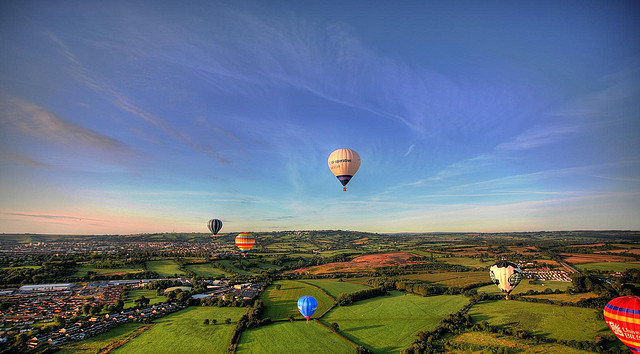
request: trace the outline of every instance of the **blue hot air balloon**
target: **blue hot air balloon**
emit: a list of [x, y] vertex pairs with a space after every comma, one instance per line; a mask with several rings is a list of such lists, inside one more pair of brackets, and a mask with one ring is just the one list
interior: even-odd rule
[[300, 312], [307, 320], [308, 324], [309, 319], [318, 308], [318, 303], [316, 299], [311, 296], [306, 296], [306, 295], [299, 298], [297, 305]]

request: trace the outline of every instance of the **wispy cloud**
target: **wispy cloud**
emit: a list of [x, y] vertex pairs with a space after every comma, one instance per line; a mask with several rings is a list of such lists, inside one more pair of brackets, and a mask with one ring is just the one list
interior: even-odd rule
[[104, 79], [101, 79], [99, 75], [88, 70], [59, 37], [49, 32], [48, 36], [58, 47], [60, 52], [72, 65], [72, 71], [75, 75], [77, 80], [99, 93], [103, 93], [110, 102], [117, 107], [147, 122], [160, 129], [165, 133], [197, 151], [203, 153], [212, 158], [227, 164], [229, 160], [223, 157], [216, 151], [210, 148], [207, 148], [195, 143], [190, 137], [173, 127], [165, 120], [135, 104], [132, 99], [122, 94]]
[[51, 165], [35, 160], [29, 157], [25, 156], [21, 154], [12, 153], [7, 151], [0, 151], [0, 156], [5, 159], [19, 163], [25, 165], [35, 167], [49, 168]]
[[51, 220], [55, 221], [68, 222], [99, 222], [103, 220], [94, 219], [81, 216], [60, 215], [44, 214], [38, 213], [16, 212], [4, 212], [3, 214], [8, 216], [12, 216], [24, 218], [39, 219]]
[[0, 101], [0, 121], [5, 129], [16, 131], [22, 134], [42, 139], [62, 146], [89, 148], [106, 151], [116, 152], [122, 154], [136, 154], [131, 148], [117, 140], [65, 120], [54, 113], [38, 105], [16, 98], [1, 96]]

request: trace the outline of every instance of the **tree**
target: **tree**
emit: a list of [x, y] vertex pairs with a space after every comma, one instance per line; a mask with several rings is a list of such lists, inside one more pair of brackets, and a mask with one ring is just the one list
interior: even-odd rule
[[294, 315], [290, 315], [289, 314], [288, 319], [290, 322], [294, 322], [295, 321], [295, 317]]
[[231, 323], [231, 319], [230, 318], [226, 318], [225, 321], [226, 324], [230, 324]]
[[91, 307], [93, 307], [89, 304], [84, 304], [82, 308], [82, 313], [85, 315], [89, 315], [91, 312]]
[[134, 304], [138, 307], [143, 307], [148, 305], [150, 301], [151, 300], [147, 298], [143, 295], [142, 295], [135, 300], [134, 299]]
[[331, 331], [335, 333], [336, 332], [338, 332], [340, 328], [339, 329], [339, 325], [335, 322], [334, 322], [332, 323], [331, 323], [330, 327]]
[[211, 322], [214, 326], [215, 325], [217, 324], [217, 319], [212, 319]]
[[277, 284], [276, 286], [276, 290], [280, 290], [281, 288], [281, 284]]
[[209, 319], [204, 319], [203, 324], [205, 325], [209, 325], [210, 322]]

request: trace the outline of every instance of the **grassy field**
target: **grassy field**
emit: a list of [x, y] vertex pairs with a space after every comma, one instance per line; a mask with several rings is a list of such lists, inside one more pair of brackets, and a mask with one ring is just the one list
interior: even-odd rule
[[576, 267], [582, 270], [599, 270], [604, 271], [623, 272], [629, 269], [640, 268], [640, 263], [620, 262], [603, 262], [599, 263], [589, 263], [576, 265]]
[[421, 280], [452, 287], [465, 287], [471, 285], [490, 282], [491, 280], [487, 271], [473, 271], [471, 272], [449, 272], [429, 273], [425, 273], [402, 275], [397, 278], [402, 279], [410, 279]]
[[[474, 305], [469, 312], [475, 322], [487, 321], [494, 326], [505, 326], [518, 328], [545, 337], [568, 340], [593, 340], [596, 334], [610, 332], [605, 322], [597, 318], [597, 313], [601, 310], [573, 307], [564, 307], [553, 305], [515, 301], [500, 300], [498, 301], [486, 301]], [[575, 326], [569, 324], [580, 324]]]
[[185, 267], [190, 270], [203, 277], [210, 278], [222, 278], [227, 277], [233, 274], [225, 271], [215, 267], [210, 263], [201, 263], [199, 264], [194, 264], [186, 265]]
[[460, 296], [449, 296], [445, 295], [426, 297], [394, 291], [389, 296], [383, 296], [357, 302], [349, 306], [337, 307], [332, 310], [321, 320], [328, 324], [335, 322], [340, 326], [341, 333], [356, 342], [362, 344], [378, 353], [399, 352], [409, 346], [416, 337], [417, 331], [434, 329], [446, 315], [456, 312], [470, 302], [467, 298]]
[[164, 260], [155, 260], [146, 262], [147, 268], [150, 271], [156, 272], [162, 277], [174, 277], [172, 276], [183, 274], [183, 271], [179, 270], [179, 265], [172, 260], [166, 259]]
[[[571, 285], [571, 282], [553, 281], [537, 281], [536, 284], [529, 284], [529, 279], [523, 279], [519, 285], [512, 291], [512, 294], [517, 294], [526, 292], [530, 290], [540, 291], [544, 291], [547, 289], [551, 289], [553, 290], [558, 289], [563, 291], [568, 289]], [[503, 294], [495, 284], [491, 284], [489, 285], [483, 286], [475, 289], [480, 293], [497, 294]]]
[[146, 298], [150, 299], [150, 305], [166, 301], [167, 299], [166, 297], [157, 295], [156, 290], [140, 289], [134, 289], [136, 290], [131, 290], [127, 292], [124, 302], [124, 307], [126, 308], [135, 307], [134, 301], [141, 296], [145, 296]]
[[312, 284], [321, 288], [327, 292], [330, 295], [336, 298], [343, 293], [353, 292], [361, 290], [371, 288], [361, 284], [351, 283], [343, 281], [342, 282], [332, 279], [306, 279], [301, 282]]
[[446, 262], [446, 263], [466, 266], [479, 268], [484, 267], [488, 267], [495, 263], [495, 261], [487, 259], [483, 260], [479, 258], [459, 257], [438, 257], [437, 260]]
[[314, 321], [310, 321], [308, 324], [303, 321], [296, 321], [294, 322], [281, 322], [248, 330], [243, 333], [237, 349], [238, 353], [317, 353], [321, 354], [328, 353], [354, 353], [354, 346]]
[[111, 268], [97, 268], [85, 263], [79, 265], [76, 269], [76, 272], [72, 275], [75, 277], [83, 277], [87, 276], [87, 272], [92, 271], [97, 273], [97, 275], [106, 276], [118, 275], [130, 273], [135, 273], [144, 271], [141, 266], [137, 267]]
[[[189, 308], [161, 318], [154, 321], [154, 326], [116, 350], [117, 353], [226, 353], [236, 322], [244, 312], [246, 308], [193, 307]], [[217, 324], [203, 325], [204, 319], [217, 319]], [[232, 318], [232, 324], [223, 324], [226, 318]]]
[[596, 294], [589, 292], [591, 293], [568, 294], [552, 294], [536, 295], [526, 296], [532, 298], [547, 299], [553, 301], [573, 302], [577, 302], [583, 299], [592, 298], [598, 296]]
[[68, 345], [63, 346], [59, 352], [63, 354], [78, 353], [78, 352], [90, 354], [105, 352], [109, 348], [115, 347], [128, 341], [133, 337], [140, 334], [144, 330], [153, 325], [146, 325], [139, 323], [125, 323], [125, 324], [118, 326], [107, 332], [80, 342], [76, 342]]
[[[299, 319], [302, 317], [297, 308], [297, 302], [300, 297], [304, 295], [308, 295], [312, 296], [317, 300], [319, 305], [317, 310], [312, 318], [316, 318], [332, 306], [334, 301], [326, 295], [320, 290], [313, 286], [296, 281], [288, 280], [278, 281], [268, 287], [266, 291], [261, 295], [260, 299], [264, 301], [265, 309], [263, 314], [263, 318], [271, 318], [272, 320], [285, 319], [292, 314]], [[277, 291], [276, 286], [281, 284], [281, 289]]]
[[[558, 344], [546, 343], [537, 343], [531, 340], [516, 339], [508, 336], [500, 336], [496, 334], [481, 332], [470, 332], [463, 333], [448, 340], [452, 343], [461, 344], [468, 348], [468, 352], [480, 352], [482, 348], [492, 347], [505, 348], [510, 352], [525, 353], [556, 353], [571, 354], [592, 353]], [[483, 350], [482, 353], [489, 352], [488, 350]]]

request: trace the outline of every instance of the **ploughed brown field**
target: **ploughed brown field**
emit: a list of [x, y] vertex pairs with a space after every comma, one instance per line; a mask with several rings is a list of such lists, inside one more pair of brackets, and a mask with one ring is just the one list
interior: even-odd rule
[[359, 256], [348, 262], [342, 262], [330, 263], [318, 266], [302, 268], [293, 271], [294, 273], [301, 274], [313, 274], [336, 273], [345, 273], [371, 271], [375, 268], [390, 266], [396, 266], [408, 264], [418, 264], [423, 262], [417, 261], [408, 261], [412, 257], [416, 257], [417, 255], [405, 252], [400, 252], [398, 253], [374, 254]]
[[596, 253], [628, 253], [640, 255], [640, 249], [625, 249], [621, 250], [617, 250], [599, 251], [594, 252]]
[[634, 261], [634, 259], [630, 257], [598, 254], [577, 254], [561, 253], [561, 254], [567, 262], [575, 264], [593, 263], [610, 262], [621, 262]]

